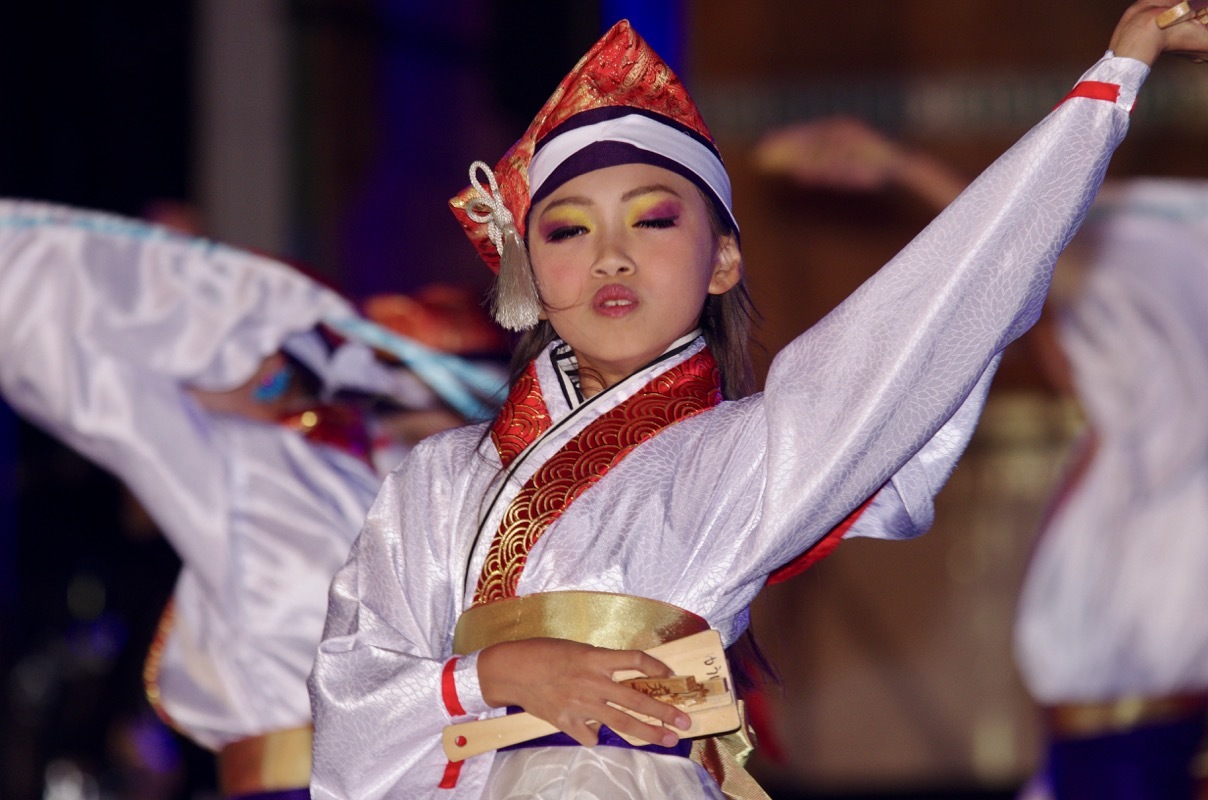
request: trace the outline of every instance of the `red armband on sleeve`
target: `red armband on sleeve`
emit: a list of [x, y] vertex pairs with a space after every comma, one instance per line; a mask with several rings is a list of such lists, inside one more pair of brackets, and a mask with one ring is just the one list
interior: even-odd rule
[[466, 712], [460, 702], [454, 677], [454, 671], [458, 658], [454, 657], [447, 662], [442, 672], [441, 687], [442, 698], [448, 713], [452, 716], [464, 716]]
[[[447, 662], [442, 670], [441, 683], [441, 691], [442, 699], [448, 712], [452, 716], [464, 716], [466, 712], [460, 702], [457, 692], [454, 675], [454, 670], [459, 659], [455, 656]], [[464, 762], [449, 762], [446, 766], [438, 787], [442, 789], [450, 789], [455, 788], [459, 777], [461, 767]]]
[[1114, 103], [1119, 100], [1120, 86], [1116, 84], [1098, 81], [1080, 81], [1057, 105], [1059, 106], [1072, 98], [1086, 98], [1106, 101]]

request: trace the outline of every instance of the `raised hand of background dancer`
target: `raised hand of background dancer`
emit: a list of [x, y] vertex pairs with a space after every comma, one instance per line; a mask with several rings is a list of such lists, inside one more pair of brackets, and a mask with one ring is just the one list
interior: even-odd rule
[[768, 174], [784, 176], [805, 187], [854, 192], [878, 192], [897, 187], [916, 195], [934, 211], [943, 210], [963, 189], [968, 181], [954, 170], [924, 153], [902, 145], [861, 120], [845, 116], [833, 116], [785, 126], [768, 132], [757, 144], [753, 154], [757, 167]]

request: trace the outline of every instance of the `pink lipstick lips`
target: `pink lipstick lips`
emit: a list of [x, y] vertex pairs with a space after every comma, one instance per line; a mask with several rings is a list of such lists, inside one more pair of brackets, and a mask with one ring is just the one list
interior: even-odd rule
[[609, 284], [599, 289], [593, 297], [592, 306], [594, 311], [603, 315], [616, 318], [622, 317], [634, 311], [639, 305], [638, 297], [632, 290], [625, 286], [618, 284]]

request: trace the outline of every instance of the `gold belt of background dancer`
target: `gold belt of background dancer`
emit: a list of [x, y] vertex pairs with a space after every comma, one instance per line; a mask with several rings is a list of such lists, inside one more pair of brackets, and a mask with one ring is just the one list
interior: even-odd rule
[[1046, 723], [1053, 734], [1061, 738], [1077, 738], [1103, 735], [1122, 732], [1147, 724], [1166, 722], [1208, 714], [1208, 694], [1191, 693], [1162, 696], [1126, 696], [1112, 700], [1057, 704], [1043, 708]]
[[235, 741], [223, 747], [217, 757], [219, 787], [224, 797], [229, 797], [309, 787], [310, 781], [313, 735], [313, 726], [308, 725], [280, 730]]

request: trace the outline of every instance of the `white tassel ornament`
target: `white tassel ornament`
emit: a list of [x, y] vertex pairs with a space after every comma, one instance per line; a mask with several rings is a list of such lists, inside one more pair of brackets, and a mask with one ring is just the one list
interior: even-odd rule
[[[514, 217], [503, 201], [493, 172], [485, 162], [477, 161], [470, 166], [469, 174], [471, 183], [478, 196], [466, 205], [467, 216], [475, 222], [487, 225], [488, 236], [500, 257], [500, 266], [492, 298], [492, 313], [496, 321], [507, 330], [524, 331], [536, 326], [540, 317], [540, 302], [525, 244], [516, 227]], [[480, 171], [486, 176], [489, 189], [484, 187], [478, 177]]]

